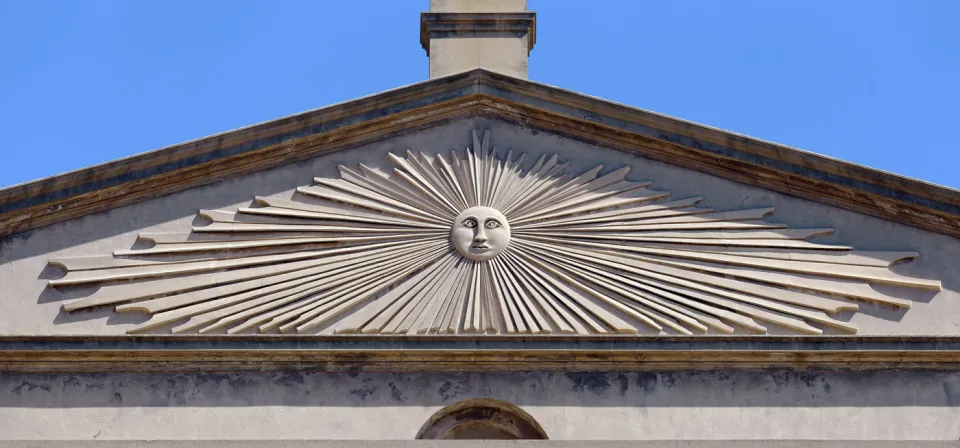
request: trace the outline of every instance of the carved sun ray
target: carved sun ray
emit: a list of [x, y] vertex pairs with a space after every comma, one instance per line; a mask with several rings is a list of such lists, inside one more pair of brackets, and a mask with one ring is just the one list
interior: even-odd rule
[[750, 332], [765, 333], [770, 323], [803, 334], [820, 334], [825, 326], [853, 333], [857, 327], [830, 316], [842, 311], [857, 311], [856, 299], [907, 308], [911, 302], [883, 293], [871, 285], [940, 290], [940, 282], [902, 276], [887, 269], [892, 262], [918, 256], [913, 252], [867, 252], [806, 241], [832, 229], [791, 229], [764, 221], [773, 208], [716, 212], [696, 205], [702, 198], [668, 200], [668, 193], [648, 189], [649, 183], [627, 181], [628, 167], [602, 175], [600, 166], [573, 178], [555, 154], [526, 164], [524, 155], [498, 154], [474, 131], [472, 148], [448, 156], [408, 152], [404, 158], [391, 154], [392, 174], [362, 165], [355, 169], [340, 166], [340, 179], [316, 178], [314, 185], [297, 189], [299, 201], [257, 196], [256, 206], [227, 211], [200, 211], [212, 223], [185, 233], [140, 234], [153, 248], [116, 251], [113, 255], [52, 260], [68, 273], [48, 284], [59, 289], [88, 283], [100, 286], [93, 294], [63, 305], [66, 311], [114, 304], [117, 311], [144, 311], [151, 318], [128, 331], [136, 334], [170, 327], [174, 333], [313, 332], [380, 334], [594, 334], [655, 332], [686, 334]]

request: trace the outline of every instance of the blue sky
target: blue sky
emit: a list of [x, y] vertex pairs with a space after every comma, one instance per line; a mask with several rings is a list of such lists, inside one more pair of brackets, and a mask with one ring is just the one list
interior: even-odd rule
[[[960, 1], [808, 0], [642, 0], [529, 0], [529, 8], [538, 12], [538, 41], [530, 60], [530, 79], [545, 83], [960, 189], [960, 148], [954, 135], [960, 116]], [[428, 0], [272, 1], [234, 0], [96, 1], [0, 0], [0, 186], [13, 185], [427, 79], [428, 61], [418, 39], [418, 13], [428, 8]]]

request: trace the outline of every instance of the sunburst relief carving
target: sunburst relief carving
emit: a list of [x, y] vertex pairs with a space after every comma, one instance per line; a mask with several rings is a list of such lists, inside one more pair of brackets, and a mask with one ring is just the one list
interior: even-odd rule
[[911, 302], [876, 290], [871, 284], [939, 290], [940, 282], [898, 275], [887, 268], [894, 261], [917, 256], [915, 252], [866, 252], [806, 241], [831, 229], [791, 229], [762, 220], [773, 208], [716, 212], [696, 205], [702, 198], [667, 200], [668, 192], [648, 190], [649, 183], [626, 180], [627, 167], [603, 175], [601, 166], [572, 177], [556, 155], [531, 160], [489, 148], [489, 134], [473, 134], [473, 148], [446, 156], [407, 152], [405, 157], [388, 155], [395, 168], [390, 174], [362, 165], [355, 169], [340, 166], [340, 179], [316, 178], [313, 186], [299, 188], [293, 200], [257, 196], [254, 206], [233, 211], [201, 211], [212, 223], [185, 233], [144, 233], [139, 238], [155, 242], [151, 248], [116, 251], [111, 255], [52, 260], [68, 273], [48, 284], [59, 289], [84, 284], [100, 285], [91, 295], [63, 305], [66, 311], [115, 304], [117, 312], [142, 311], [152, 316], [128, 332], [136, 333], [171, 327], [174, 333], [317, 332], [380, 334], [594, 334], [660, 331], [683, 334], [765, 332], [769, 323], [803, 334], [820, 334], [825, 326], [856, 333], [855, 326], [831, 316], [840, 311], [857, 311], [857, 299], [906, 308]]

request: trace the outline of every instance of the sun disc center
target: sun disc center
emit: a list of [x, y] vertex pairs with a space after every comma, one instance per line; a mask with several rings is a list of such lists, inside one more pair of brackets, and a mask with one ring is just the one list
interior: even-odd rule
[[487, 261], [497, 256], [508, 246], [511, 236], [509, 224], [504, 215], [497, 210], [489, 207], [477, 206], [465, 210], [454, 220], [450, 235], [452, 244], [459, 253], [466, 258], [478, 261]]

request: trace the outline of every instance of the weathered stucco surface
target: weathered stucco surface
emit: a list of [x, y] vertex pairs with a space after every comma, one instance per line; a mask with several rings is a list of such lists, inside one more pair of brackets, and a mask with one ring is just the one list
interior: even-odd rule
[[518, 405], [536, 419], [552, 440], [756, 440], [769, 439], [824, 440], [957, 440], [960, 436], [960, 373], [891, 371], [881, 372], [796, 372], [775, 370], [759, 372], [702, 371], [698, 372], [512, 373], [335, 373], [288, 371], [282, 372], [150, 374], [142, 373], [48, 374], [0, 373], [0, 440], [57, 439], [61, 440], [332, 439], [411, 440], [434, 412], [458, 401], [479, 397], [499, 399]]
[[[314, 176], [336, 176], [336, 164], [354, 165], [361, 162], [373, 166], [388, 166], [385, 154], [390, 151], [401, 152], [407, 148], [434, 152], [467, 147], [472, 129], [490, 129], [494, 146], [528, 152], [532, 156], [555, 152], [571, 163], [570, 172], [580, 172], [602, 162], [609, 171], [629, 164], [633, 169], [630, 180], [652, 180], [654, 189], [669, 190], [675, 199], [697, 196], [705, 197], [704, 205], [719, 211], [772, 206], [778, 211], [769, 221], [788, 223], [792, 228], [833, 227], [837, 233], [813, 241], [848, 244], [863, 250], [913, 250], [921, 253], [920, 259], [893, 267], [902, 274], [943, 281], [943, 292], [897, 291], [898, 296], [913, 300], [912, 310], [904, 311], [863, 303], [857, 315], [838, 316], [859, 326], [861, 335], [960, 335], [960, 272], [955, 263], [960, 257], [960, 240], [902, 225], [760, 189], [642, 158], [636, 155], [603, 148], [498, 121], [476, 118], [408, 134], [397, 138], [178, 193], [0, 239], [0, 295], [5, 313], [0, 314], [0, 334], [121, 334], [132, 325], [148, 318], [142, 313], [115, 314], [110, 307], [71, 313], [60, 311], [61, 303], [88, 292], [78, 291], [65, 295], [45, 285], [46, 280], [61, 275], [57, 268], [46, 265], [50, 258], [97, 255], [133, 246], [138, 232], [164, 232], [187, 231], [199, 209], [235, 209], [249, 204], [255, 195], [289, 197], [297, 186], [308, 185]], [[770, 333], [787, 333], [771, 324]]]

